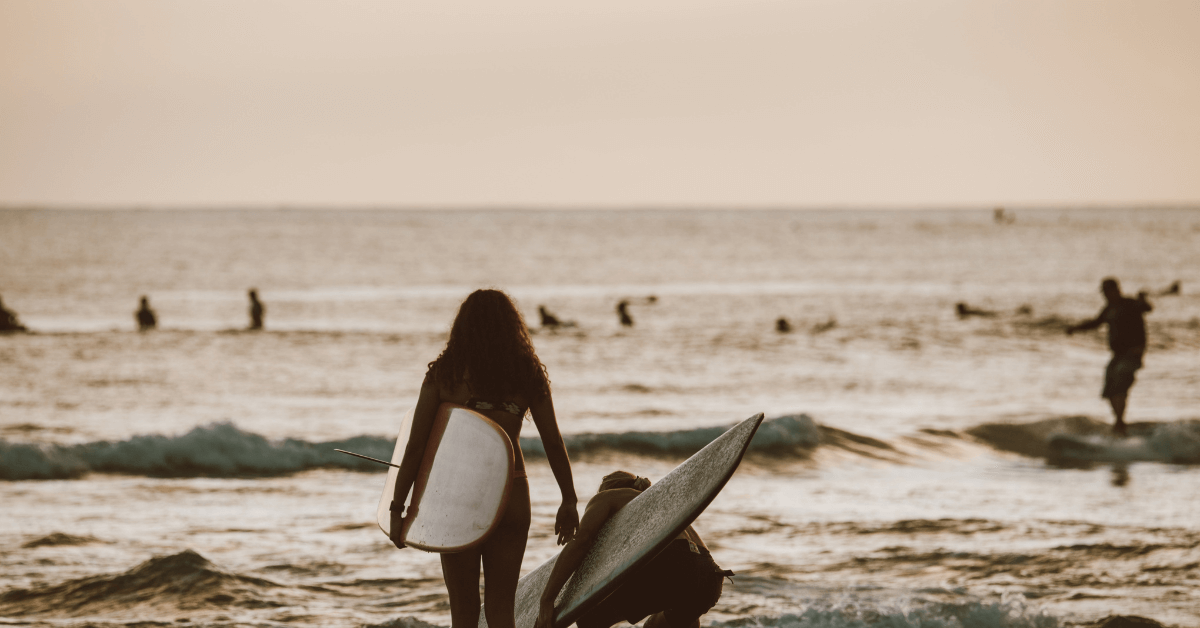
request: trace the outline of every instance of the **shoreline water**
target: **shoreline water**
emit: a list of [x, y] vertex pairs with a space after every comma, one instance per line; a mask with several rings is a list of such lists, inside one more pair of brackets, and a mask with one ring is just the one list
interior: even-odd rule
[[[533, 335], [549, 370], [561, 425], [573, 453], [579, 496], [590, 496], [600, 476], [618, 466], [659, 478], [720, 427], [763, 410], [777, 439], [751, 452], [731, 483], [698, 522], [722, 564], [741, 574], [705, 623], [717, 626], [1066, 626], [1115, 614], [1136, 614], [1179, 626], [1196, 625], [1200, 468], [1196, 466], [1200, 300], [1189, 288], [1200, 284], [1200, 211], [1022, 212], [1016, 224], [994, 225], [988, 212], [790, 212], [454, 213], [227, 212], [50, 214], [0, 212], [0, 242], [6, 243], [0, 293], [35, 333], [0, 336], [0, 470], [50, 468], [41, 480], [0, 480], [0, 624], [43, 626], [272, 626], [449, 625], [436, 556], [391, 550], [371, 522], [382, 478], [330, 448], [387, 452], [399, 418], [414, 400], [426, 365], [440, 350], [456, 304], [471, 286], [508, 286], [533, 323], [539, 303], [577, 326]], [[1151, 344], [1129, 402], [1139, 446], [1081, 460], [1050, 460], [1048, 441], [1056, 433], [1101, 439], [1112, 417], [1098, 395], [1108, 351], [1098, 333], [1066, 338], [1064, 328], [1099, 311], [1098, 282], [1116, 274], [1129, 291], [1182, 281], [1182, 294], [1158, 298], [1148, 320]], [[556, 553], [550, 534], [557, 494], [527, 426], [522, 445], [530, 461], [534, 522], [524, 571]], [[267, 304], [266, 331], [246, 334], [245, 289], [254, 286]], [[148, 294], [163, 328], [146, 334], [131, 331], [139, 294]], [[636, 325], [622, 329], [612, 308], [626, 297]], [[960, 319], [953, 309], [959, 300], [997, 315]], [[792, 333], [774, 331], [779, 316], [792, 321]]]

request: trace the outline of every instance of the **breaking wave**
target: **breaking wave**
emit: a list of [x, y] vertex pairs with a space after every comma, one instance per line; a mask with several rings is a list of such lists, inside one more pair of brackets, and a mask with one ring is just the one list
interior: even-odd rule
[[283, 606], [282, 602], [276, 599], [280, 585], [267, 580], [229, 573], [220, 569], [191, 549], [177, 554], [153, 558], [122, 574], [93, 576], [68, 581], [55, 585], [25, 589], [13, 589], [0, 594], [0, 615], [16, 617], [31, 614], [69, 617], [112, 613], [137, 608], [192, 610], [222, 608], [269, 608]]
[[996, 449], [1054, 461], [1103, 462], [1158, 462], [1180, 464], [1200, 464], [1200, 421], [1196, 420], [1160, 423], [1152, 422], [1134, 423], [1129, 426], [1129, 439], [1112, 439], [1111, 424], [1082, 416], [1069, 416], [1052, 418], [1028, 423], [992, 423], [980, 425], [966, 431], [968, 435]]
[[364, 471], [377, 471], [381, 465], [335, 452], [336, 447], [385, 459], [390, 458], [395, 440], [375, 437], [362, 436], [344, 440], [315, 443], [298, 439], [268, 440], [263, 436], [243, 431], [231, 423], [216, 423], [195, 428], [180, 436], [142, 435], [118, 442], [101, 441], [77, 445], [16, 444], [0, 440], [0, 479], [13, 480], [77, 478], [92, 472], [162, 477], [233, 477], [282, 475], [315, 468], [332, 467]]
[[[284, 475], [319, 468], [333, 468], [369, 472], [383, 471], [382, 465], [333, 451], [343, 449], [386, 460], [391, 458], [395, 440], [367, 435], [339, 441], [312, 442], [299, 439], [270, 440], [226, 422], [197, 427], [179, 436], [144, 435], [117, 442], [101, 441], [76, 445], [10, 443], [0, 439], [0, 480], [76, 479], [92, 472], [159, 477], [235, 477]], [[612, 451], [677, 458], [687, 458], [728, 429], [720, 426], [671, 432], [628, 432], [608, 434], [579, 434], [566, 437], [566, 445], [572, 457]], [[839, 442], [841, 432], [820, 427], [806, 415], [776, 417], [762, 424], [750, 449], [768, 455], [801, 455], [824, 442]], [[521, 447], [526, 457], [544, 458], [544, 449], [539, 438], [521, 438]]]

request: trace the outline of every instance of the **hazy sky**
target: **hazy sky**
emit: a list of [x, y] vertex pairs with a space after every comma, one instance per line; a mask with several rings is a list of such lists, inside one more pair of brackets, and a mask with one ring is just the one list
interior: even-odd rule
[[499, 2], [336, 0], [0, 0], [0, 205], [672, 205], [918, 206], [922, 205], [1200, 203], [1200, 1], [945, 0], [503, 0]]

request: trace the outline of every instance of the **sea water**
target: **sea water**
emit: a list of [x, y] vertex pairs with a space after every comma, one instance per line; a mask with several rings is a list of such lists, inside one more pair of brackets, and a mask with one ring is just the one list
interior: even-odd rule
[[[1026, 210], [1002, 225], [983, 211], [0, 211], [0, 296], [32, 331], [0, 338], [0, 623], [16, 625], [449, 626], [449, 613], [437, 555], [392, 548], [372, 522], [384, 475], [372, 463], [335, 453], [335, 447], [388, 458], [401, 415], [414, 403], [426, 365], [440, 353], [458, 303], [475, 287], [502, 287], [519, 302], [549, 376], [581, 503], [593, 494], [601, 476], [617, 467], [659, 478], [725, 428], [759, 411], [768, 417], [738, 472], [696, 524], [722, 566], [737, 572], [705, 626], [1064, 626], [1113, 614], [1139, 614], [1184, 627], [1200, 621], [1200, 210]], [[1104, 435], [1111, 414], [1099, 394], [1108, 353], [1102, 332], [1065, 336], [1066, 325], [1095, 316], [1103, 304], [1098, 282], [1111, 274], [1129, 294], [1150, 290], [1149, 348], [1128, 405], [1139, 445], [1099, 461], [1055, 455], [1048, 442], [1055, 433]], [[531, 421], [520, 442], [529, 464], [534, 515], [524, 572], [556, 554], [552, 527], [559, 496]], [[267, 309], [265, 331], [246, 331], [249, 288], [256, 288]], [[158, 314], [159, 330], [137, 333], [133, 314], [143, 294]], [[571, 325], [539, 329], [538, 305]], [[635, 325], [620, 326], [614, 306], [625, 299]], [[958, 301], [992, 315], [958, 318]], [[1178, 279], [1180, 295], [1153, 295]]]

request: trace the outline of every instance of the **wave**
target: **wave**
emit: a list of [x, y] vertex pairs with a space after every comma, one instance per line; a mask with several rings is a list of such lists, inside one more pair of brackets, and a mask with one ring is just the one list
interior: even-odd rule
[[[855, 602], [811, 607], [800, 612], [766, 616], [741, 617], [727, 621], [700, 621], [710, 628], [1057, 628], [1066, 624], [1060, 618], [1027, 607], [1021, 599], [992, 602], [975, 601], [960, 603], [914, 603], [895, 607], [877, 606]], [[437, 628], [434, 624], [410, 617], [400, 617], [384, 623], [366, 625], [362, 628]], [[1156, 622], [1145, 626], [1162, 626]]]
[[1175, 422], [1145, 422], [1129, 424], [1129, 439], [1112, 439], [1110, 424], [1083, 415], [1051, 418], [1027, 423], [988, 423], [966, 430], [967, 434], [996, 449], [1059, 462], [1158, 462], [1178, 464], [1200, 464], [1200, 420], [1188, 420]]
[[195, 551], [187, 550], [177, 554], [153, 558], [122, 574], [95, 576], [72, 580], [55, 585], [25, 589], [13, 589], [0, 594], [0, 615], [13, 617], [33, 614], [70, 617], [126, 611], [136, 608], [147, 608], [188, 610], [222, 608], [269, 608], [282, 606], [283, 602], [273, 599], [281, 586], [271, 581], [224, 572]]
[[390, 458], [395, 440], [377, 437], [361, 436], [339, 441], [311, 442], [299, 439], [269, 440], [262, 436], [241, 430], [231, 423], [224, 422], [197, 427], [180, 436], [143, 435], [116, 442], [102, 441], [76, 445], [55, 445], [12, 443], [0, 440], [0, 479], [15, 480], [80, 478], [90, 472], [95, 472], [160, 477], [232, 477], [284, 475], [310, 469], [329, 467], [361, 471], [379, 471], [381, 465], [338, 453], [333, 449], [340, 448], [384, 459]]
[[46, 546], [72, 546], [93, 544], [102, 542], [100, 540], [90, 536], [79, 536], [58, 532], [54, 532], [50, 534], [27, 542], [21, 545], [22, 548], [34, 548]]
[[[583, 433], [564, 437], [568, 453], [574, 457], [609, 452], [676, 458], [687, 458], [724, 433], [728, 425], [666, 432], [637, 431], [614, 433]], [[787, 415], [766, 420], [762, 423], [751, 444], [750, 451], [767, 454], [786, 454], [817, 447], [824, 441], [821, 427], [807, 415]], [[522, 452], [527, 457], [544, 458], [545, 452], [541, 439], [535, 438], [520, 438]]]
[[717, 621], [708, 624], [710, 628], [1055, 628], [1064, 625], [1061, 619], [1043, 612], [1029, 609], [1020, 601], [983, 602], [973, 601], [962, 603], [935, 603], [915, 604], [910, 607], [875, 607], [854, 602], [820, 607], [813, 607], [798, 613], [735, 619], [727, 622]]
[[[0, 439], [0, 480], [75, 479], [94, 472], [155, 477], [244, 477], [285, 475], [318, 468], [331, 468], [367, 472], [382, 472], [382, 465], [339, 453], [334, 449], [343, 449], [382, 459], [391, 459], [395, 440], [365, 435], [338, 441], [312, 442], [300, 439], [269, 440], [263, 436], [241, 430], [232, 423], [224, 422], [197, 427], [179, 436], [144, 435], [117, 442], [101, 441], [75, 445], [12, 443]], [[628, 432], [608, 434], [577, 434], [564, 438], [570, 455], [580, 457], [612, 451], [682, 459], [691, 455], [723, 433], [727, 427], [721, 426], [670, 432]], [[770, 419], [761, 426], [751, 446], [751, 452], [780, 456], [800, 455], [824, 443], [841, 443], [864, 439], [828, 428], [820, 427], [806, 415], [790, 415]], [[520, 447], [527, 458], [544, 458], [545, 452], [540, 438], [521, 438]]]

